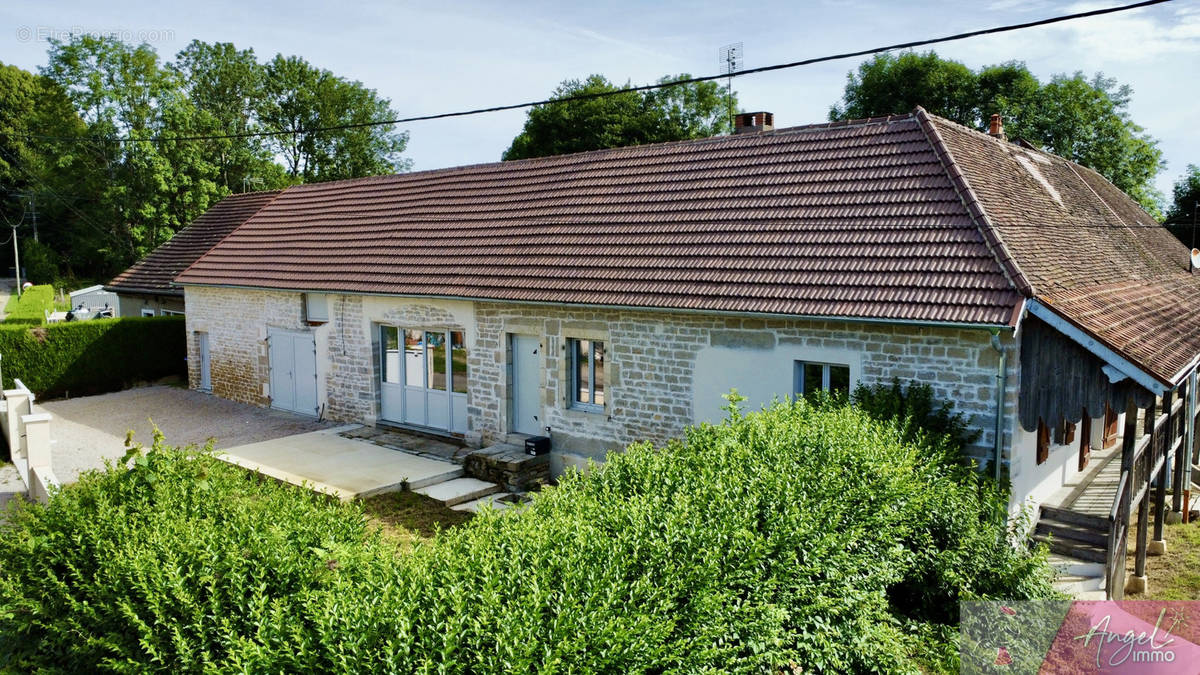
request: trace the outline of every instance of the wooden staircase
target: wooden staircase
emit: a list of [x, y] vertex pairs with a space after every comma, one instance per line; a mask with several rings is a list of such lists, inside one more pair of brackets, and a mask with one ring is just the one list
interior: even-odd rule
[[1104, 564], [1107, 559], [1107, 545], [1109, 534], [1109, 523], [1107, 519], [1050, 506], [1040, 506], [1040, 516], [1031, 539], [1036, 542], [1046, 543], [1051, 552], [1079, 560]]

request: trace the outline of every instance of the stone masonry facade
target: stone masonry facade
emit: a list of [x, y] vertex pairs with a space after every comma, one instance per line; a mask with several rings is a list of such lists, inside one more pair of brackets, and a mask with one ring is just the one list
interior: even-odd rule
[[[937, 397], [951, 401], [983, 432], [974, 450], [983, 462], [990, 458], [994, 441], [997, 354], [986, 331], [859, 322], [711, 316], [665, 312], [580, 308], [484, 302], [470, 303], [420, 299], [329, 295], [329, 322], [316, 328], [302, 322], [303, 295], [298, 293], [187, 287], [190, 386], [199, 386], [196, 331], [208, 332], [213, 394], [257, 405], [268, 405], [269, 366], [266, 339], [268, 327], [315, 331], [318, 339], [318, 370], [325, 415], [334, 420], [375, 424], [379, 413], [378, 322], [406, 327], [463, 330], [468, 338], [468, 437], [485, 444], [506, 438], [511, 408], [509, 334], [532, 335], [541, 339], [541, 417], [559, 451], [580, 458], [602, 458], [605, 451], [640, 441], [664, 442], [694, 422], [693, 395], [699, 353], [719, 343], [749, 350], [828, 348], [857, 352], [861, 360], [859, 375], [864, 383], [890, 383], [893, 378], [929, 383]], [[603, 375], [607, 400], [602, 412], [584, 412], [570, 407], [567, 338], [605, 341], [606, 353]], [[1019, 360], [1010, 334], [1000, 338], [1008, 351], [1006, 421], [1015, 415]], [[1005, 448], [1011, 443], [1006, 422]]]

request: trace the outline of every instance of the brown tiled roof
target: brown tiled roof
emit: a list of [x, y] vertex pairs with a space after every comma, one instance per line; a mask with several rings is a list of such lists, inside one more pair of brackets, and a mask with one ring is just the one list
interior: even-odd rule
[[211, 207], [191, 224], [178, 232], [169, 240], [108, 283], [106, 288], [120, 292], [150, 293], [163, 295], [182, 294], [181, 288], [171, 286], [173, 279], [235, 229], [275, 198], [281, 192], [276, 190], [231, 195]]
[[1200, 340], [1196, 328], [1200, 323], [1200, 278], [1187, 275], [1174, 275], [1151, 280], [1134, 279], [1101, 285], [1081, 285], [1047, 295], [1042, 299], [1057, 312], [1163, 382], [1172, 384], [1175, 377], [1200, 354]]
[[1200, 280], [1191, 273], [1188, 249], [1124, 193], [1094, 171], [1051, 154], [999, 140], [930, 115], [931, 124], [976, 195], [984, 227], [993, 229], [1028, 286], [1027, 294], [1051, 305], [1059, 314], [1098, 339], [1165, 384], [1200, 353], [1200, 330], [1196, 330]]
[[1020, 297], [964, 205], [916, 114], [848, 123], [834, 123], [769, 132], [300, 186], [288, 189], [178, 277], [179, 283], [581, 304], [997, 324], [1009, 324]]
[[1053, 155], [999, 140], [937, 117], [929, 117], [976, 195], [987, 221], [993, 226], [1036, 295], [1052, 293], [1079, 285], [1096, 285], [1132, 279], [1153, 279], [1166, 275], [1189, 273], [1188, 249], [1125, 194], [1094, 171]]

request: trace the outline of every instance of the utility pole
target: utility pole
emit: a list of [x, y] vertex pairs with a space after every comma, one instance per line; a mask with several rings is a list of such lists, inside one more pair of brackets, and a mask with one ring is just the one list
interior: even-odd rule
[[16, 291], [18, 299], [21, 297], [21, 283], [19, 259], [19, 249], [17, 239], [17, 225], [13, 223], [12, 228], [13, 232], [12, 234], [14, 253], [14, 266], [16, 281]]
[[31, 190], [27, 192], [15, 193], [22, 197], [27, 197], [30, 201], [31, 222], [33, 233], [33, 240], [37, 243], [39, 240], [38, 223], [37, 219], [36, 200], [36, 193]]
[[35, 242], [39, 242], [37, 221], [36, 200], [36, 194], [31, 191], [29, 194], [31, 202], [31, 214], [32, 220], [33, 238]]

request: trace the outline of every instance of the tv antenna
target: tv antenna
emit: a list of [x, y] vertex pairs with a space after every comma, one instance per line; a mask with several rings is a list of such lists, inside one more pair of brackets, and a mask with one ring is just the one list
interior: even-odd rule
[[734, 116], [733, 103], [732, 80], [733, 75], [744, 68], [743, 47], [743, 42], [737, 42], [720, 47], [720, 72], [727, 75], [727, 99], [729, 114], [730, 130], [734, 129]]

